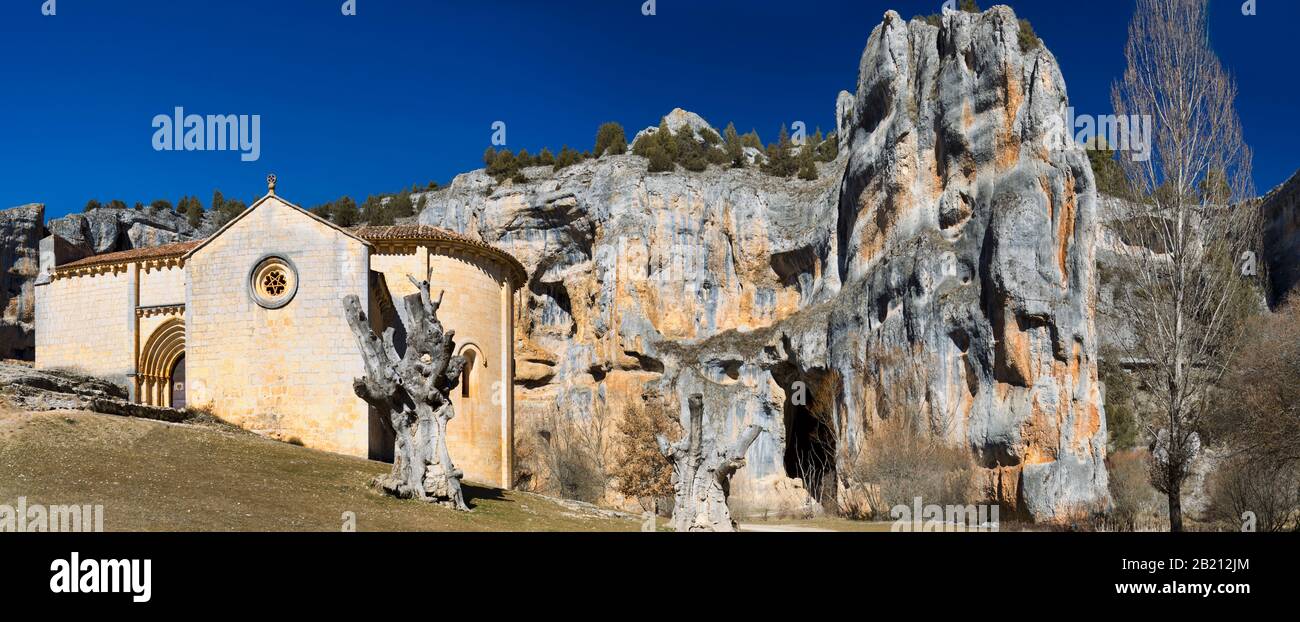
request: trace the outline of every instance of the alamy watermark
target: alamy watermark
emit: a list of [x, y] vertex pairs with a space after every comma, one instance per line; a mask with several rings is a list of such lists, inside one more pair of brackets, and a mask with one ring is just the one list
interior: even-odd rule
[[29, 504], [26, 497], [19, 497], [14, 505], [0, 504], [0, 532], [35, 532], [58, 533], [83, 532], [104, 532], [104, 509], [102, 505], [54, 505], [48, 506], [36, 503]]
[[239, 151], [242, 162], [253, 162], [260, 159], [260, 136], [261, 120], [260, 115], [210, 115], [186, 114], [183, 107], [176, 107], [172, 115], [160, 114], [153, 117], [152, 126], [155, 130], [152, 142], [155, 151]]
[[895, 519], [891, 527], [891, 532], [944, 532], [999, 531], [999, 506], [983, 504], [979, 505], [923, 505], [921, 497], [915, 497], [912, 506], [900, 504], [890, 509], [890, 517]]
[[[1151, 115], [1099, 115], [1077, 114], [1072, 106], [1066, 110], [1065, 129], [1073, 140], [1090, 148], [1100, 148], [1129, 153], [1133, 161], [1144, 162], [1151, 158], [1153, 130]], [[1049, 132], [1048, 139], [1060, 138]]]
[[74, 551], [65, 559], [55, 559], [50, 565], [51, 577], [49, 585], [51, 592], [56, 594], [79, 593], [118, 593], [131, 595], [134, 602], [141, 603], [151, 601], [151, 559], [81, 559], [79, 552]]

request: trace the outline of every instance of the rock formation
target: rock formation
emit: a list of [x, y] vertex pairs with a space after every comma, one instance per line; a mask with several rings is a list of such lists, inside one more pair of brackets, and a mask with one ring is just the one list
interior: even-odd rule
[[47, 225], [49, 232], [60, 237], [89, 254], [98, 254], [193, 240], [208, 237], [215, 229], [215, 224], [208, 218], [197, 228], [190, 225], [187, 217], [174, 211], [149, 207], [140, 210], [103, 207], [84, 213], [72, 214], [61, 218], [53, 219]]
[[689, 397], [689, 418], [686, 435], [677, 443], [672, 444], [662, 435], [657, 438], [661, 453], [673, 464], [674, 507], [672, 518], [675, 531], [734, 532], [737, 527], [727, 504], [732, 476], [745, 465], [745, 455], [762, 430], [761, 426], [749, 425], [732, 447], [725, 446], [717, 439], [706, 439], [703, 435], [703, 397], [697, 394]]
[[366, 377], [354, 379], [355, 393], [379, 412], [381, 420], [395, 438], [394, 461], [390, 474], [375, 479], [376, 486], [391, 495], [437, 503], [461, 510], [467, 510], [460, 483], [463, 473], [454, 467], [446, 442], [447, 424], [455, 415], [450, 393], [458, 384], [466, 359], [454, 353], [454, 330], [445, 331], [436, 314], [443, 298], [431, 299], [428, 282], [410, 278], [420, 291], [404, 297], [406, 307], [405, 346], [400, 354], [393, 340], [394, 328], [385, 329], [381, 338], [375, 335], [357, 296], [353, 295], [343, 299], [346, 315], [364, 358]]
[[25, 411], [83, 410], [101, 413], [174, 422], [212, 419], [202, 413], [181, 411], [132, 403], [124, 387], [112, 382], [70, 371], [32, 369], [28, 363], [0, 362], [0, 406], [4, 403]]
[[31, 359], [34, 355], [34, 320], [35, 298], [33, 287], [39, 268], [38, 244], [44, 232], [44, 205], [32, 204], [0, 211], [0, 358]]
[[1294, 291], [1300, 279], [1300, 171], [1285, 183], [1265, 196], [1261, 205], [1264, 232], [1263, 241], [1266, 264], [1270, 281], [1270, 305], [1279, 305]]
[[[939, 28], [889, 12], [871, 34], [861, 59], [855, 92], [842, 92], [833, 103], [840, 158], [820, 165], [817, 181], [775, 178], [752, 168], [650, 174], [638, 155], [607, 156], [562, 169], [525, 168], [528, 183], [496, 182], [482, 170], [459, 175], [448, 188], [426, 193], [419, 223], [444, 227], [502, 247], [524, 262], [530, 276], [517, 319], [516, 421], [522, 424], [548, 410], [623, 413], [652, 388], [679, 404], [679, 419], [689, 422], [689, 395], [701, 395], [701, 435], [726, 446], [755, 424], [771, 432], [756, 439], [732, 485], [733, 510], [774, 511], [831, 507], [854, 485], [854, 458], [877, 425], [889, 417], [917, 417], [930, 434], [968, 450], [981, 468], [982, 496], [1035, 519], [1059, 518], [1106, 503], [1105, 424], [1098, 373], [1096, 331], [1098, 204], [1088, 159], [1066, 130], [1066, 88], [1054, 58], [1044, 47], [1020, 48], [1018, 21], [1008, 7], [996, 7], [980, 14], [948, 13]], [[90, 251], [101, 252], [202, 236], [176, 215], [104, 209], [52, 221], [49, 230]], [[700, 116], [676, 109], [668, 117], [670, 127], [709, 127]], [[412, 471], [399, 477], [408, 488], [426, 474]]]
[[598, 402], [619, 414], [651, 384], [675, 399], [685, 420], [687, 396], [699, 393], [708, 412], [705, 435], [732, 440], [751, 423], [773, 431], [754, 442], [747, 468], [735, 477], [735, 505], [764, 511], [834, 504], [861, 443], [883, 418], [918, 411], [932, 434], [969, 449], [981, 468], [984, 496], [1034, 518], [1051, 519], [1106, 503], [1104, 423], [1094, 321], [1097, 202], [1088, 158], [1063, 129], [1068, 98], [1059, 68], [1046, 48], [1020, 49], [1017, 18], [1006, 7], [978, 14], [950, 13], [938, 28], [888, 12], [870, 36], [860, 67], [856, 93], [841, 93], [834, 106], [844, 148], [838, 161], [821, 165], [817, 182], [777, 179], [748, 168], [652, 174], [637, 156], [606, 157], [561, 170], [527, 169], [528, 183], [495, 185], [481, 170], [458, 177], [450, 188], [428, 194], [419, 221], [459, 231], [508, 249], [527, 265], [531, 278], [518, 322], [528, 370], [517, 381], [518, 421], [551, 407], [590, 412]]

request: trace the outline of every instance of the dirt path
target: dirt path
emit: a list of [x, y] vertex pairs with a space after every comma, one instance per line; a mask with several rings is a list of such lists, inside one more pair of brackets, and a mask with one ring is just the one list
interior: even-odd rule
[[839, 531], [832, 529], [824, 528], [782, 524], [739, 524], [740, 532], [781, 533], [834, 533]]

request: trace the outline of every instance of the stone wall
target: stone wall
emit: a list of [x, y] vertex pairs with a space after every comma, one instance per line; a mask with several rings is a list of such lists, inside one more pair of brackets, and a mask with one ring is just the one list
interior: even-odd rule
[[[368, 245], [271, 196], [242, 216], [204, 246], [195, 250], [186, 264], [190, 275], [186, 296], [188, 398], [192, 406], [210, 405], [215, 415], [259, 433], [286, 440], [297, 440], [310, 447], [363, 457], [368, 456], [368, 406], [352, 391], [352, 380], [364, 374], [363, 362], [343, 313], [342, 299], [349, 294], [368, 300]], [[280, 309], [267, 309], [257, 304], [250, 295], [250, 272], [265, 256], [274, 254], [290, 260], [296, 268], [299, 283], [293, 299]]]
[[135, 309], [133, 302], [134, 267], [119, 266], [88, 274], [56, 277], [47, 284], [36, 285], [36, 365], [38, 369], [67, 369], [108, 378], [125, 386], [128, 382], [127, 375], [133, 372]]
[[[179, 266], [169, 266], [160, 268], [141, 269], [138, 302], [139, 307], [153, 307], [165, 305], [179, 305], [185, 303], [185, 293], [186, 273], [184, 268]], [[147, 337], [149, 333], [142, 333], [142, 339]]]

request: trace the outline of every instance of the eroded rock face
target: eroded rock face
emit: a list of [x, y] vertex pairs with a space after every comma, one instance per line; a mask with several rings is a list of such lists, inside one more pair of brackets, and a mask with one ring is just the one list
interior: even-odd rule
[[[826, 365], [841, 387], [831, 394], [843, 424], [839, 434], [851, 443], [889, 412], [871, 405], [899, 387], [916, 387], [910, 398], [928, 414], [932, 430], [971, 449], [985, 470], [987, 495], [1040, 520], [1093, 509], [1106, 501], [1105, 438], [1095, 329], [1097, 202], [1093, 176], [1084, 151], [1062, 130], [1068, 101], [1058, 65], [1046, 48], [1020, 49], [1016, 16], [1004, 6], [979, 14], [949, 13], [939, 29], [889, 13], [872, 34], [861, 64], [849, 165], [842, 188], [837, 234], [842, 250], [838, 265], [846, 285], [831, 316]], [[912, 383], [898, 377], [912, 372]]]
[[52, 220], [48, 223], [49, 231], [90, 254], [98, 254], [200, 239], [209, 235], [216, 229], [208, 218], [197, 228], [190, 225], [186, 217], [174, 211], [149, 208], [139, 210], [102, 207], [85, 213], [75, 214]]
[[1265, 255], [1264, 259], [1268, 266], [1270, 282], [1270, 304], [1275, 306], [1285, 302], [1288, 296], [1292, 296], [1300, 279], [1300, 172], [1266, 196], [1261, 206], [1264, 232], [1263, 239]]
[[530, 183], [495, 186], [482, 172], [461, 175], [449, 189], [429, 194], [419, 221], [478, 236], [515, 254], [529, 268], [530, 280], [520, 318], [521, 378], [517, 380], [517, 418], [522, 422], [549, 407], [591, 412], [600, 404], [617, 414], [652, 385], [674, 399], [684, 415], [689, 394], [703, 395], [708, 435], [731, 443], [749, 423], [765, 428], [732, 486], [738, 515], [834, 504], [856, 451], [882, 418], [918, 411], [932, 433], [970, 450], [981, 470], [984, 496], [1039, 520], [1057, 518], [1106, 503], [1105, 440], [1094, 321], [1097, 203], [1092, 173], [1084, 152], [1063, 131], [1067, 98], [1059, 68], [1048, 50], [1020, 50], [1016, 16], [1000, 6], [982, 14], [949, 13], [939, 29], [889, 12], [872, 34], [862, 59], [857, 94], [842, 93], [834, 104], [843, 144], [840, 160], [822, 167], [819, 181], [779, 180], [748, 169], [647, 175], [645, 161], [635, 156], [607, 157], [563, 170], [529, 169]]
[[34, 358], [34, 319], [35, 299], [33, 285], [39, 270], [39, 242], [44, 230], [44, 205], [32, 204], [0, 211], [0, 359], [10, 358], [27, 360]]

